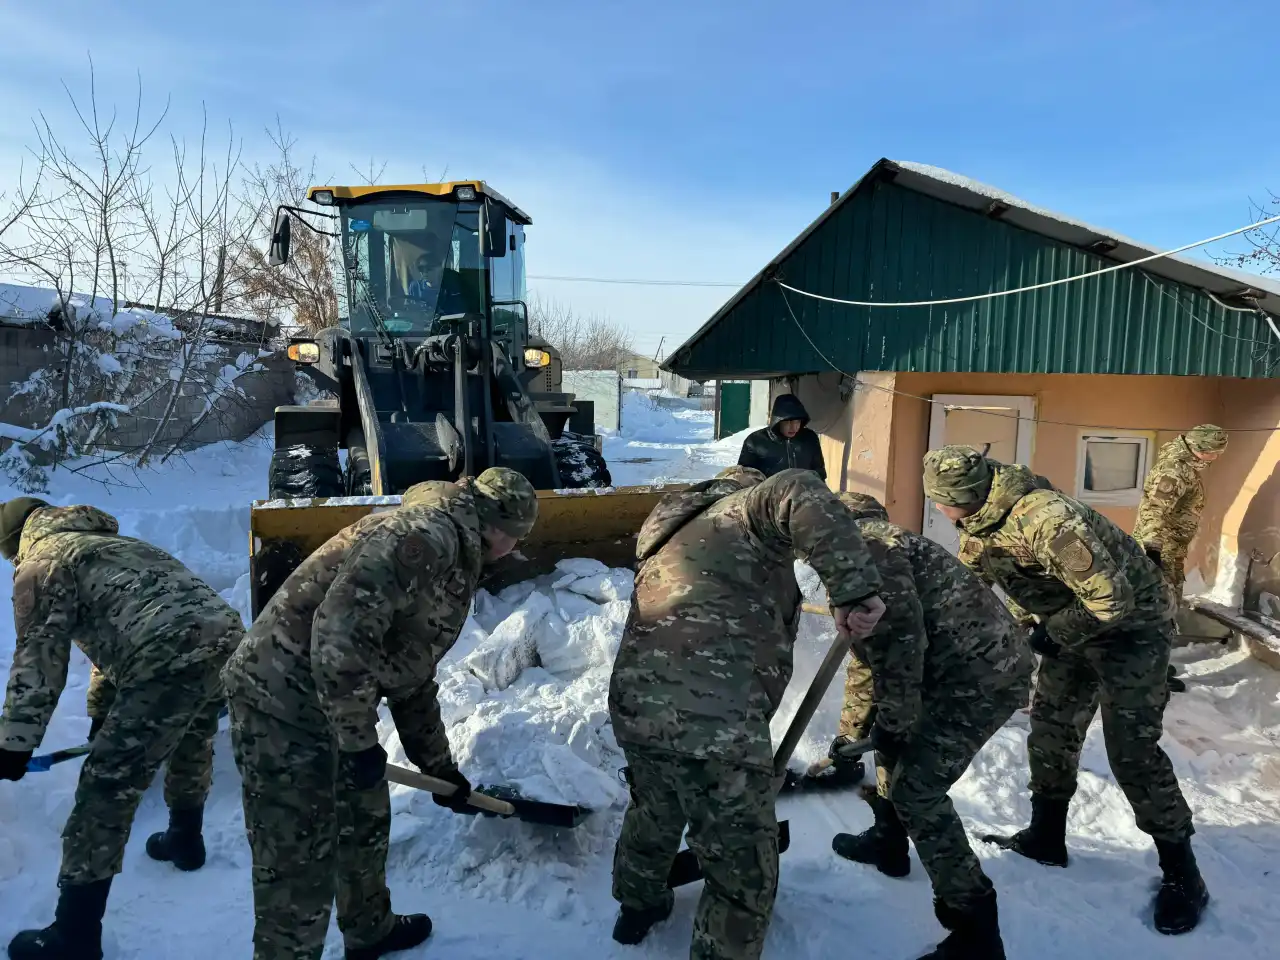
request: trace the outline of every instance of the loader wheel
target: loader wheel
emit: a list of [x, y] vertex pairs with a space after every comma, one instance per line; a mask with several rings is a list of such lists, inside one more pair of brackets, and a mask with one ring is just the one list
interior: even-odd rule
[[303, 444], [295, 444], [275, 449], [272, 456], [269, 475], [269, 498], [274, 499], [288, 499], [343, 496], [345, 485], [336, 447], [318, 448]]
[[305, 558], [301, 549], [297, 544], [287, 540], [265, 541], [253, 558], [251, 568], [252, 613], [255, 618], [275, 593]]
[[604, 458], [590, 440], [565, 430], [560, 438], [553, 441], [552, 446], [561, 483], [565, 489], [600, 488], [612, 486], [612, 478]]

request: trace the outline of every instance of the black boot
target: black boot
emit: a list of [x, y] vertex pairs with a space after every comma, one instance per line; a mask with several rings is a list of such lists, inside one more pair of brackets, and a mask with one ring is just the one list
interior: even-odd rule
[[935, 899], [935, 913], [940, 923], [951, 933], [931, 952], [919, 960], [1005, 960], [1005, 953], [999, 929], [996, 892], [992, 890], [988, 895], [975, 902], [970, 908], [963, 910], [949, 907]]
[[1032, 818], [1029, 826], [1011, 836], [988, 835], [981, 837], [984, 842], [992, 843], [1045, 865], [1065, 867], [1069, 861], [1065, 844], [1066, 823], [1069, 801], [1052, 799], [1032, 794]]
[[375, 945], [359, 948], [348, 948], [345, 952], [345, 960], [376, 960], [389, 953], [410, 949], [424, 942], [429, 936], [432, 930], [432, 922], [427, 914], [397, 915], [392, 929], [384, 938]]
[[68, 885], [61, 888], [53, 924], [41, 930], [28, 930], [18, 933], [9, 944], [8, 953], [10, 960], [101, 960], [102, 920], [112, 881], [108, 879], [86, 884]]
[[1164, 934], [1173, 935], [1189, 932], [1197, 926], [1209, 898], [1208, 891], [1199, 872], [1189, 837], [1181, 842], [1155, 841], [1163, 875], [1161, 885], [1155, 900], [1154, 923], [1157, 930]]
[[855, 835], [845, 833], [837, 834], [832, 840], [832, 849], [837, 855], [853, 861], [872, 865], [885, 875], [896, 878], [906, 877], [910, 871], [909, 842], [908, 835], [890, 801], [876, 794], [872, 794], [867, 797], [875, 818], [875, 824], [863, 833]]
[[146, 853], [154, 860], [172, 863], [178, 870], [193, 871], [202, 867], [206, 860], [206, 851], [202, 836], [203, 808], [183, 810], [170, 810], [168, 830], [151, 835], [146, 842]]
[[622, 905], [612, 933], [613, 939], [620, 944], [629, 945], [638, 945], [644, 940], [653, 926], [667, 918], [672, 910], [674, 900], [669, 900], [665, 905], [639, 910], [635, 910]]

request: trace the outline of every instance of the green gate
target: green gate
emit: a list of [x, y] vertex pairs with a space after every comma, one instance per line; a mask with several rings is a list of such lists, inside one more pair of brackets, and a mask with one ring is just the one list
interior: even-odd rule
[[716, 440], [748, 428], [750, 420], [751, 388], [750, 382], [720, 382], [718, 386], [718, 404]]

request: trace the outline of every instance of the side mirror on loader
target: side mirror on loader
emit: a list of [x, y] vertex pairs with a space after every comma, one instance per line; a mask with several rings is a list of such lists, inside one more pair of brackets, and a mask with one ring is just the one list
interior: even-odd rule
[[270, 244], [268, 262], [270, 266], [279, 266], [288, 262], [290, 254], [291, 234], [291, 217], [288, 211], [281, 208], [277, 210]]
[[508, 222], [506, 216], [497, 206], [486, 199], [485, 208], [485, 257], [506, 257], [508, 250]]

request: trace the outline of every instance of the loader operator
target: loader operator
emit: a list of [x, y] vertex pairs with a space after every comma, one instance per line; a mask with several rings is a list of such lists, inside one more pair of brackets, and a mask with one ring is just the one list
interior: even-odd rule
[[92, 506], [56, 507], [26, 496], [0, 505], [0, 552], [15, 564], [13, 595], [16, 641], [0, 729], [0, 779], [20, 780], [51, 719], [66, 680], [73, 641], [95, 665], [99, 693], [108, 685], [114, 691], [82, 767], [72, 810], [64, 829], [59, 898], [52, 926], [18, 933], [9, 945], [10, 960], [76, 960], [101, 957], [102, 918], [114, 876], [119, 873], [137, 805], [162, 763], [168, 762], [165, 787], [170, 829], [148, 838], [147, 854], [188, 871], [203, 866], [202, 816], [212, 777], [212, 748], [222, 696], [219, 672], [245, 633], [239, 614], [175, 558], [142, 541], [118, 535], [118, 521]]
[[1196, 926], [1209, 897], [1191, 848], [1192, 818], [1169, 759], [1159, 745], [1168, 697], [1167, 675], [1173, 631], [1173, 608], [1159, 570], [1137, 542], [1091, 508], [1055, 491], [1038, 489], [1028, 468], [991, 461], [969, 446], [946, 446], [924, 457], [924, 492], [960, 530], [959, 559], [990, 585], [1002, 588], [1013, 617], [1031, 629], [1031, 647], [1042, 656], [1033, 696], [1028, 743], [1032, 812], [1030, 826], [1010, 837], [983, 838], [1046, 865], [1067, 866], [1065, 835], [1069, 803], [1076, 789], [1080, 753], [1091, 720], [1100, 703], [1106, 746], [1112, 771], [1134, 811], [1137, 827], [1154, 838], [1163, 875], [1154, 910], [1155, 928], [1166, 935], [1187, 932]]
[[[467, 312], [467, 301], [461, 276], [458, 271], [446, 265], [441, 266], [445, 259], [444, 250], [435, 248], [433, 241], [423, 253], [419, 255], [415, 263], [416, 278], [409, 283], [408, 299], [430, 304], [434, 317], [454, 315]], [[438, 269], [441, 276], [437, 284], [433, 284], [432, 278]]]
[[790, 679], [801, 601], [792, 560], [803, 557], [820, 575], [830, 596], [838, 630], [866, 637], [885, 610], [877, 594], [881, 581], [851, 514], [813, 471], [785, 470], [766, 480], [755, 470], [732, 466], [714, 479], [664, 498], [646, 520], [638, 536], [635, 590], [610, 685], [609, 704], [614, 733], [625, 754], [631, 797], [615, 852], [612, 893], [622, 906], [612, 934], [618, 943], [637, 944], [672, 910], [673, 896], [665, 882], [687, 824], [688, 843], [701, 863], [705, 884], [695, 918], [691, 956], [695, 960], [755, 960], [760, 956], [773, 908], [778, 878], [778, 827], [774, 812], [775, 784], [769, 725]]
[[922, 960], [1003, 960], [1005, 954], [999, 929], [996, 893], [972, 849], [948, 793], [986, 742], [1026, 702], [1034, 660], [1023, 633], [995, 594], [938, 543], [890, 523], [884, 507], [874, 497], [849, 492], [839, 497], [853, 514], [881, 577], [880, 595], [888, 610], [869, 637], [853, 642], [861, 661], [870, 665], [876, 709], [870, 732], [877, 761], [877, 791], [868, 797], [876, 822], [861, 835], [837, 834], [831, 845], [840, 857], [872, 865], [890, 877], [906, 877], [910, 867], [908, 837], [914, 843], [933, 886], [935, 914], [950, 936]]
[[457, 793], [434, 801], [458, 813], [475, 813], [466, 803], [472, 787], [454, 762], [440, 713], [435, 673], [438, 661], [452, 647], [465, 620], [484, 563], [505, 556], [534, 527], [538, 503], [530, 482], [510, 468], [490, 468], [475, 478], [410, 486], [395, 511], [371, 514], [337, 534], [302, 563], [272, 597], [223, 671], [232, 717], [232, 747], [243, 778], [243, 805], [253, 861], [254, 960], [320, 960], [335, 894], [347, 960], [370, 960], [418, 945], [430, 935], [431, 921], [426, 914], [394, 915], [384, 873], [391, 819], [385, 752], [378, 739], [378, 704], [385, 695], [408, 761], [427, 773], [458, 785]]

